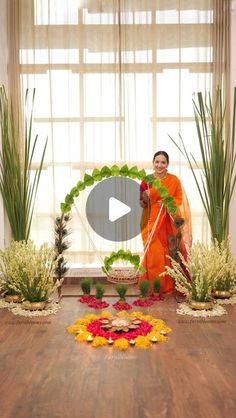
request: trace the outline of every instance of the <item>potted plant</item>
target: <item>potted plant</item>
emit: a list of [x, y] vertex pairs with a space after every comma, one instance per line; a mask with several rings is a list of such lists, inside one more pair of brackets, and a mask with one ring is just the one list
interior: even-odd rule
[[[219, 88], [213, 95], [214, 101], [210, 94], [204, 99], [201, 91], [197, 95], [197, 101], [193, 101], [195, 121], [201, 157], [201, 166], [198, 164], [197, 159], [192, 153], [187, 151], [185, 143], [180, 135], [180, 145], [172, 138], [170, 137], [188, 162], [196, 184], [210, 225], [212, 239], [216, 238], [220, 242], [227, 238], [228, 232], [229, 208], [236, 182], [236, 150], [235, 143], [236, 121], [236, 86], [234, 92], [232, 123], [231, 122], [232, 133], [227, 135], [230, 122], [225, 120], [225, 115], [229, 113], [226, 106], [223, 102], [222, 92]], [[197, 177], [196, 168], [200, 173], [200, 179]]]
[[71, 218], [70, 214], [61, 214], [61, 216], [57, 216], [55, 220], [54, 229], [54, 238], [55, 236], [54, 245], [55, 253], [56, 265], [54, 273], [57, 280], [59, 280], [61, 284], [58, 288], [58, 300], [62, 299], [61, 298], [62, 286], [63, 280], [64, 282], [64, 277], [68, 269], [67, 263], [64, 256], [64, 252], [69, 248], [70, 244], [67, 238], [70, 233], [67, 225]]
[[12, 241], [9, 246], [5, 249], [0, 251], [0, 288], [4, 295], [6, 302], [21, 302], [21, 292], [19, 287], [19, 283], [21, 268], [21, 264], [22, 254], [24, 250], [25, 243], [23, 242]]
[[218, 259], [219, 266], [221, 266], [220, 273], [215, 279], [212, 293], [213, 297], [218, 298], [228, 298], [232, 295], [234, 287], [235, 274], [236, 268], [236, 262], [231, 249], [230, 240], [228, 239], [220, 243], [216, 240], [214, 241], [213, 248], [213, 253], [214, 251], [213, 257]]
[[117, 284], [115, 287], [116, 290], [120, 298], [119, 301], [119, 303], [124, 304], [126, 302], [126, 298], [125, 298], [128, 288], [128, 286], [124, 284]]
[[158, 279], [154, 279], [153, 284], [153, 290], [154, 296], [159, 296], [160, 290], [160, 280]]
[[139, 285], [140, 295], [141, 293], [141, 298], [144, 302], [147, 298], [147, 296], [149, 291], [149, 287], [150, 285], [148, 280], [143, 280]]
[[[211, 293], [212, 291], [216, 267], [216, 260], [211, 258], [211, 253], [205, 245], [198, 242], [188, 249], [187, 261], [179, 252], [180, 262], [169, 256], [172, 266], [166, 266], [166, 271], [174, 280], [177, 291], [183, 294], [187, 297], [187, 302], [192, 309], [212, 309], [214, 305], [213, 305]], [[186, 275], [189, 274], [190, 278]]]
[[100, 302], [101, 301], [102, 301], [103, 296], [105, 292], [105, 288], [104, 287], [101, 283], [97, 283], [95, 288], [96, 290], [95, 296], [96, 300]]
[[33, 140], [32, 135], [33, 107], [34, 103], [35, 89], [34, 89], [31, 103], [29, 104], [28, 90], [26, 91], [25, 102], [25, 109], [29, 109], [29, 111], [25, 110], [23, 127], [24, 137], [21, 137], [18, 122], [21, 117], [14, 112], [12, 103], [8, 99], [4, 86], [0, 86], [0, 123], [2, 146], [0, 153], [0, 190], [3, 200], [4, 206], [10, 225], [13, 239], [17, 241], [28, 240], [30, 232], [34, 206], [45, 155], [47, 143], [43, 146], [43, 150], [40, 158], [38, 168], [33, 169], [33, 160], [37, 146], [38, 140], [38, 135]]
[[89, 296], [91, 292], [91, 288], [92, 282], [91, 278], [84, 278], [80, 281], [80, 285], [84, 295]]
[[29, 310], [36, 310], [45, 308], [49, 300], [50, 295], [62, 284], [60, 280], [55, 281], [53, 276], [56, 262], [54, 249], [47, 246], [47, 244], [43, 244], [38, 250], [32, 241], [23, 242], [23, 250], [18, 261], [20, 262], [18, 287], [23, 298], [23, 308]]
[[187, 257], [186, 261], [180, 252], [179, 254], [181, 262], [178, 262], [169, 256], [172, 266], [166, 266], [166, 271], [175, 281], [175, 286], [178, 291], [187, 296], [187, 302], [192, 309], [212, 309], [214, 306], [214, 302], [212, 296], [212, 291], [215, 282], [221, 274], [224, 268], [220, 263], [218, 257], [214, 256], [213, 246], [209, 247], [197, 241], [188, 251]]

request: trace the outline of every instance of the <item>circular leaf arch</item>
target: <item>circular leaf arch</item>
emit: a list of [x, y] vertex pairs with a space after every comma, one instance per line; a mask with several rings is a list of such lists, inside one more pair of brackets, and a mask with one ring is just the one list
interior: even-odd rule
[[114, 165], [110, 168], [107, 166], [105, 166], [100, 170], [96, 168], [93, 170], [92, 175], [85, 173], [83, 181], [80, 180], [70, 191], [66, 196], [64, 202], [61, 203], [61, 210], [63, 214], [70, 212], [74, 201], [85, 188], [92, 186], [96, 182], [104, 180], [106, 178], [118, 176], [127, 177], [134, 179], [140, 180], [144, 180], [148, 185], [152, 185], [158, 191], [159, 195], [163, 200], [163, 204], [167, 211], [170, 215], [174, 215], [177, 209], [172, 196], [170, 196], [167, 188], [162, 186], [161, 180], [155, 178], [153, 174], [147, 175], [144, 169], [140, 169], [136, 166], [129, 168], [126, 164], [120, 168], [116, 165]]

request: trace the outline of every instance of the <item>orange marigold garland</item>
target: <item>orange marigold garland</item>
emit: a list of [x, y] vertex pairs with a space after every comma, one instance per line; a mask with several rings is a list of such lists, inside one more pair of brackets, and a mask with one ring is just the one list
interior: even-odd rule
[[90, 342], [92, 347], [97, 347], [107, 345], [113, 345], [114, 348], [121, 350], [125, 350], [130, 346], [135, 346], [138, 348], [146, 349], [151, 347], [152, 343], [168, 341], [167, 335], [171, 330], [163, 320], [155, 318], [150, 315], [146, 315], [140, 312], [133, 312], [130, 314], [125, 311], [120, 311], [114, 315], [108, 311], [104, 311], [99, 315], [90, 314], [75, 321], [75, 323], [67, 328], [67, 333], [76, 334], [75, 339], [78, 342]]

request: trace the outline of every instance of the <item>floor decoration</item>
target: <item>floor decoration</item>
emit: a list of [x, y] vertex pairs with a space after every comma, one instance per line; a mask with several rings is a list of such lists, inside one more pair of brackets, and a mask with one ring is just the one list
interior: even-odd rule
[[81, 303], [89, 303], [95, 300], [95, 296], [89, 295], [84, 295], [77, 300]]
[[217, 304], [224, 305], [232, 304], [236, 304], [236, 294], [234, 294], [229, 298], [221, 299], [217, 299]]
[[186, 303], [181, 303], [178, 308], [176, 312], [180, 315], [187, 315], [195, 317], [210, 317], [221, 316], [227, 313], [225, 309], [217, 303], [215, 303], [213, 309], [211, 310], [195, 310], [191, 309], [189, 305]]
[[116, 310], [120, 310], [120, 311], [124, 310], [126, 311], [132, 309], [132, 307], [129, 303], [125, 302], [117, 301], [116, 303], [111, 306]]
[[134, 307], [135, 306], [142, 307], [147, 307], [153, 305], [154, 301], [149, 298], [145, 299], [147, 300], [138, 299], [133, 302]]
[[15, 304], [10, 306], [9, 309], [14, 315], [18, 315], [26, 317], [49, 316], [48, 315], [56, 314], [59, 309], [60, 309], [60, 305], [54, 302], [50, 302], [46, 307], [46, 308], [42, 310], [38, 310], [32, 311], [23, 309], [23, 308], [22, 304]]
[[5, 301], [5, 299], [3, 298], [1, 299], [0, 300], [0, 309], [3, 308], [9, 308], [9, 309], [15, 305], [17, 303], [15, 302], [9, 302]]
[[164, 296], [161, 294], [157, 295], [153, 294], [149, 296], [149, 300], [154, 301], [162, 301], [164, 300]]
[[92, 299], [88, 304], [89, 307], [96, 309], [103, 309], [109, 306], [109, 303], [105, 301], [101, 300], [97, 300], [95, 297], [93, 301]]
[[90, 314], [75, 321], [75, 323], [67, 328], [67, 333], [76, 334], [75, 339], [78, 342], [86, 342], [93, 347], [108, 345], [120, 350], [126, 350], [129, 346], [146, 349], [158, 342], [167, 342], [167, 335], [171, 330], [163, 320], [155, 318], [150, 315], [145, 315], [140, 312], [133, 312], [130, 314], [125, 311], [121, 311], [114, 315], [108, 311], [104, 311], [99, 315]]

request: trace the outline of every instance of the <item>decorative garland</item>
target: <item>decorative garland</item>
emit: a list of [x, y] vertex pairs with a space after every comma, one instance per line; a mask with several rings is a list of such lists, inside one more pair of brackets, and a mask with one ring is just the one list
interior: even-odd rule
[[[164, 321], [153, 317], [150, 315], [145, 315], [140, 312], [134, 312], [130, 314], [125, 311], [121, 311], [114, 316], [109, 311], [103, 311], [100, 316], [92, 314], [87, 315], [83, 318], [76, 320], [75, 323], [67, 328], [67, 333], [76, 334], [75, 340], [78, 342], [84, 342], [91, 343], [92, 347], [97, 347], [105, 345], [113, 345], [114, 348], [122, 350], [126, 350], [130, 346], [134, 346], [145, 349], [151, 347], [152, 343], [161, 342], [168, 342], [167, 335], [171, 330]], [[110, 320], [114, 319], [125, 323], [126, 321], [140, 324], [134, 329], [130, 328], [128, 332], [122, 331], [122, 326], [120, 332], [115, 332], [104, 329], [103, 323], [105, 319]]]
[[62, 213], [67, 213], [71, 211], [71, 208], [74, 202], [74, 199], [78, 197], [81, 191], [82, 191], [87, 187], [92, 186], [95, 182], [100, 181], [106, 178], [117, 176], [128, 177], [133, 179], [144, 180], [147, 184], [151, 185], [158, 190], [159, 195], [163, 200], [163, 204], [167, 211], [170, 215], [174, 215], [177, 209], [172, 196], [170, 196], [167, 188], [162, 186], [161, 180], [155, 178], [153, 174], [147, 175], [144, 169], [139, 170], [137, 166], [129, 168], [126, 164], [120, 168], [116, 165], [114, 165], [110, 168], [105, 166], [100, 170], [96, 168], [93, 170], [92, 175], [85, 173], [83, 181], [79, 181], [71, 190], [66, 196], [64, 201], [61, 205], [61, 209]]
[[135, 271], [145, 272], [144, 271], [146, 270], [140, 264], [140, 259], [139, 255], [133, 255], [130, 250], [125, 251], [121, 249], [116, 252], [111, 252], [110, 256], [106, 256], [104, 259], [104, 266], [102, 266], [102, 268], [103, 272], [107, 273], [111, 271], [113, 263], [120, 259], [128, 261], [134, 266]]

